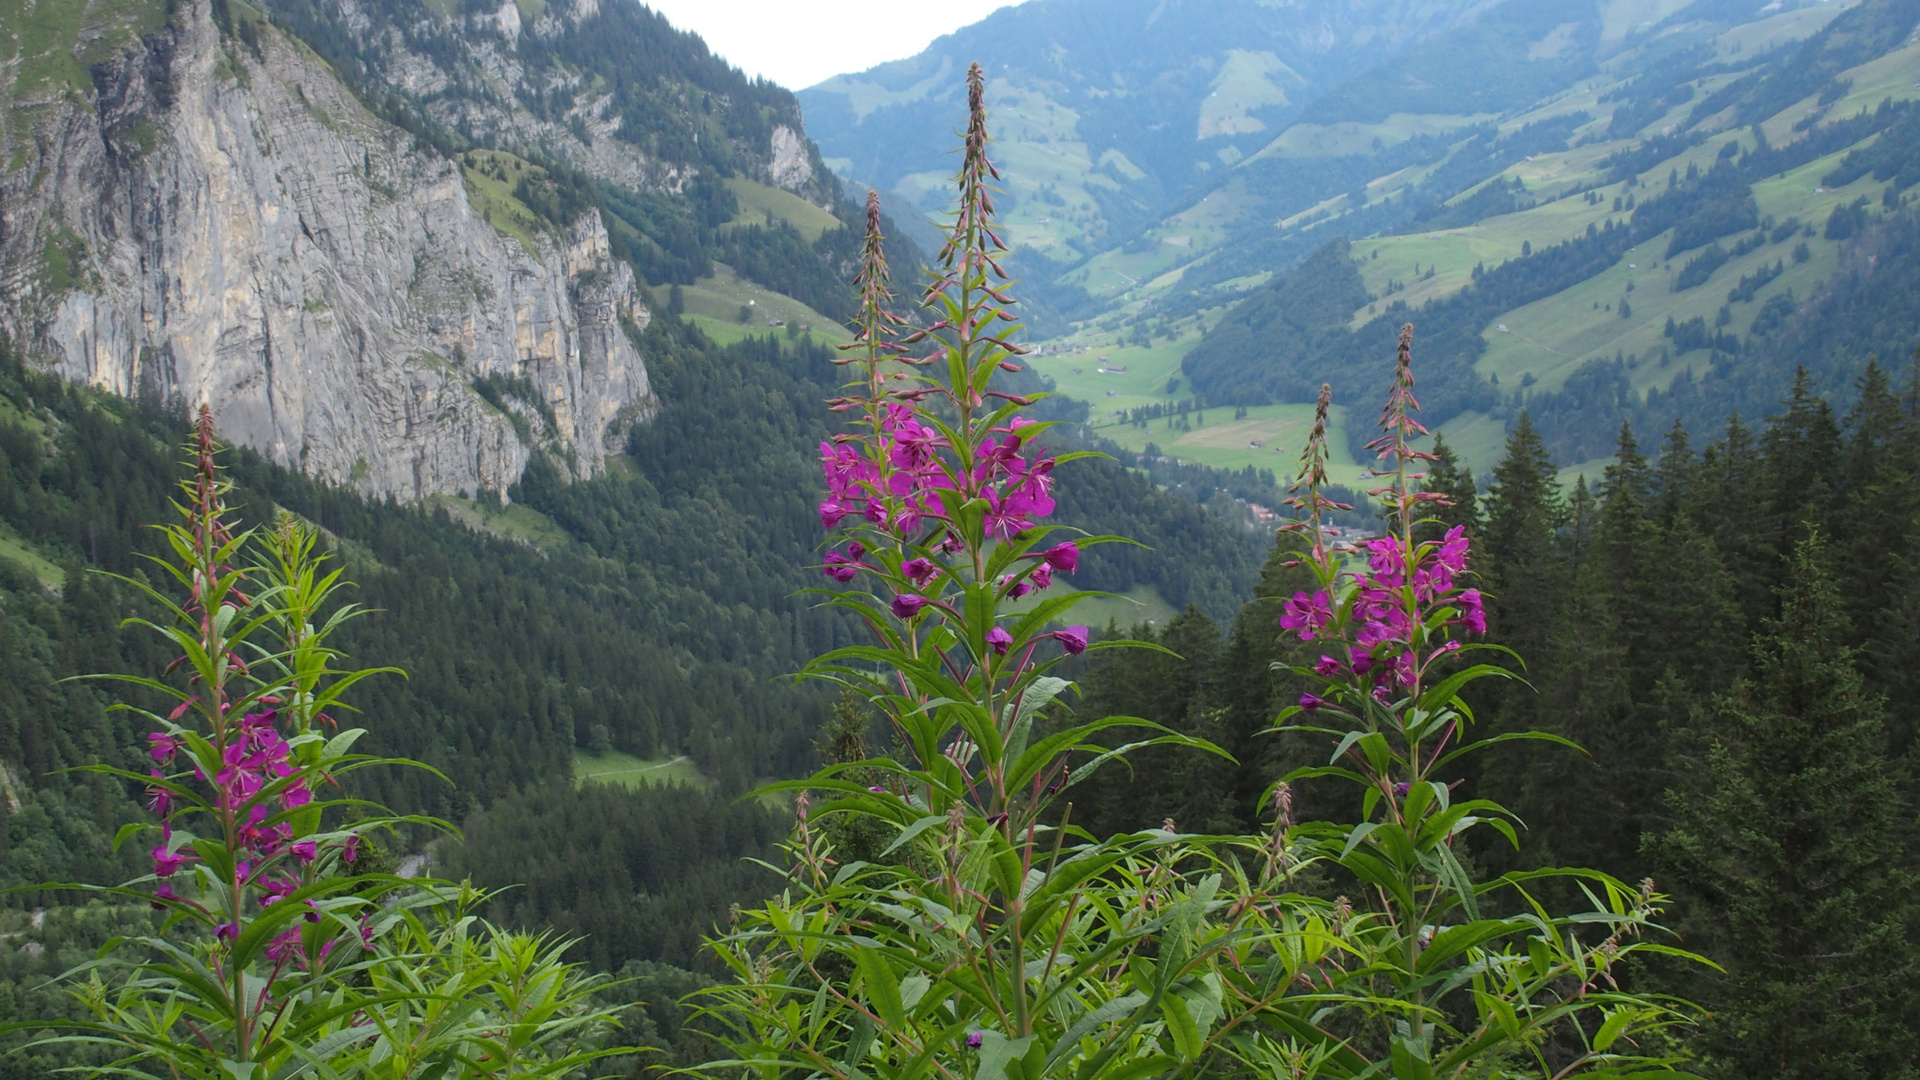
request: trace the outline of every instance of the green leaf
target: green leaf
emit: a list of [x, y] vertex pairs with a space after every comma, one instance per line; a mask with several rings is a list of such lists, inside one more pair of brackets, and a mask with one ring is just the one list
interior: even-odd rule
[[1621, 1008], [1610, 1013], [1594, 1037], [1592, 1046], [1595, 1050], [1604, 1052], [1627, 1031], [1634, 1021], [1643, 1015], [1641, 1009]]
[[1011, 1061], [1024, 1055], [1033, 1038], [1029, 1036], [1016, 1040], [1008, 1040], [998, 1032], [983, 1029], [980, 1033], [982, 1042], [979, 1052], [979, 1062], [973, 1080], [1004, 1080], [1006, 1067]]
[[1189, 1061], [1198, 1057], [1204, 1048], [1204, 1041], [1184, 999], [1175, 994], [1167, 994], [1161, 1000], [1161, 1011], [1166, 1023], [1166, 1028], [1180, 1057]]
[[1391, 1048], [1392, 1069], [1395, 1080], [1432, 1080], [1434, 1073], [1425, 1039], [1415, 1040], [1404, 1038], [1394, 1038]]
[[877, 949], [867, 946], [854, 946], [854, 959], [865, 984], [869, 1001], [882, 1018], [891, 1026], [905, 1026], [906, 1013], [901, 994], [901, 984], [887, 960]]
[[902, 831], [900, 835], [880, 853], [883, 858], [910, 841], [915, 837], [929, 828], [945, 823], [948, 818], [945, 814], [931, 815], [923, 817]]
[[1010, 703], [1003, 711], [1003, 720], [1009, 711], [1012, 715], [1004, 757], [1018, 761], [1028, 744], [1033, 722], [1038, 712], [1073, 684], [1067, 680], [1051, 676], [1041, 676], [1028, 685], [1019, 697], [1015, 711], [1015, 703]]

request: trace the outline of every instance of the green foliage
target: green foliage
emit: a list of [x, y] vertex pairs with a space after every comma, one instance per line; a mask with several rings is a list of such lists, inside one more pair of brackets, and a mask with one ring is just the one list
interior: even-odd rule
[[501, 926], [543, 927], [563, 940], [579, 941], [573, 952], [597, 970], [610, 971], [631, 960], [693, 965], [705, 938], [715, 932], [729, 906], [772, 892], [778, 880], [753, 861], [768, 857], [790, 827], [790, 818], [756, 801], [736, 801], [710, 792], [665, 786], [631, 790], [605, 785], [554, 782], [522, 792], [505, 793], [465, 822], [466, 843], [442, 851], [446, 874], [517, 886], [494, 895], [477, 910]]
[[1324, 367], [1317, 362], [1329, 351], [1348, 344], [1347, 325], [1355, 311], [1368, 301], [1366, 290], [1353, 264], [1346, 239], [1329, 241], [1273, 287], [1234, 308], [1183, 361], [1182, 370], [1211, 401], [1257, 403], [1276, 400], [1305, 400], [1311, 397], [1324, 377]]
[[150, 561], [185, 599], [129, 578], [121, 582], [150, 601], [166, 621], [129, 617], [124, 624], [154, 633], [176, 659], [163, 679], [125, 673], [99, 675], [170, 707], [164, 715], [129, 702], [115, 705], [153, 730], [150, 775], [99, 764], [88, 770], [146, 784], [158, 827], [136, 819], [120, 827], [113, 846], [157, 830], [153, 873], [117, 888], [62, 885], [105, 897], [148, 901], [165, 919], [102, 944], [97, 955], [58, 976], [85, 1016], [16, 1020], [0, 1030], [43, 1032], [37, 1047], [71, 1048], [82, 1059], [99, 1054], [111, 1074], [236, 1080], [321, 1070], [332, 1076], [409, 1076], [425, 1065], [444, 1075], [564, 1076], [612, 1052], [581, 1043], [605, 1023], [607, 1011], [589, 1006], [593, 983], [559, 960], [564, 947], [495, 932], [477, 948], [467, 948], [469, 891], [355, 867], [363, 835], [422, 819], [395, 819], [358, 800], [328, 798], [341, 776], [390, 762], [351, 752], [363, 729], [323, 735], [346, 690], [382, 669], [338, 670], [330, 636], [361, 612], [329, 601], [342, 571], [321, 566], [312, 529], [283, 514], [270, 533], [236, 532], [224, 500], [231, 489], [217, 469], [211, 412], [203, 405], [189, 450], [194, 468], [174, 523], [159, 529], [170, 557]]
[[1706, 746], [1702, 770], [1675, 778], [1673, 827], [1648, 840], [1702, 905], [1697, 917], [1717, 924], [1728, 974], [1702, 986], [1721, 1014], [1707, 1046], [1727, 1076], [1833, 1077], [1905, 1075], [1915, 1064], [1905, 1033], [1912, 1014], [1905, 974], [1913, 968], [1917, 919], [1911, 870], [1900, 854], [1910, 805], [1887, 758], [1884, 702], [1867, 689], [1845, 640], [1843, 607], [1827, 544], [1816, 532], [1794, 546], [1779, 611], [1754, 644], [1753, 674], [1716, 701], [1696, 737]]

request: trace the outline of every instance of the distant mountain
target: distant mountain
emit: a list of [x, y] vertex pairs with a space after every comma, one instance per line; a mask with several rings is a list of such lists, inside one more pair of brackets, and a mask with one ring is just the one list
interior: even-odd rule
[[[918, 155], [917, 110], [952, 83], [937, 73], [974, 55], [999, 67], [989, 90], [1029, 293], [1046, 299], [1037, 369], [1098, 410], [1094, 429], [1134, 450], [1232, 468], [1272, 468], [1321, 381], [1334, 383], [1337, 401], [1371, 402], [1401, 323], [1414, 321], [1426, 414], [1477, 469], [1489, 468], [1518, 412], [1530, 409], [1564, 464], [1591, 472], [1609, 453], [1620, 426], [1714, 428], [1735, 410], [1750, 418], [1770, 412], [1803, 362], [1826, 392], [1845, 398], [1868, 355], [1905, 355], [1920, 337], [1912, 203], [1920, 171], [1920, 0], [1512, 0], [1474, 4], [1092, 4], [1034, 0], [940, 41], [919, 58], [831, 81], [800, 95], [831, 165], [913, 201], [943, 165]], [[1232, 429], [1206, 426], [1206, 405], [1232, 408]], [[1254, 52], [1273, 59], [1257, 80], [1242, 77]], [[1119, 80], [1099, 85], [1085, 73], [1112, 69]], [[1357, 450], [1367, 425], [1344, 429]]]
[[1332, 87], [1490, 6], [1488, 0], [1028, 0], [938, 40], [919, 56], [829, 80], [799, 93], [810, 131], [835, 169], [852, 180], [896, 193], [925, 212], [942, 209], [953, 123], [963, 101], [962, 72], [975, 59], [987, 68], [1013, 237], [1025, 248], [1064, 265], [1129, 239], [1175, 204], [1269, 142]]

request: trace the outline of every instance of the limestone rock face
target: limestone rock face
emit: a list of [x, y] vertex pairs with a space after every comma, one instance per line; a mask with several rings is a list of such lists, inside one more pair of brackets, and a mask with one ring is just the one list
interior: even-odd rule
[[180, 5], [169, 23], [92, 70], [97, 97], [91, 108], [71, 95], [44, 106], [25, 163], [0, 180], [0, 327], [32, 363], [122, 394], [153, 394], [211, 403], [222, 434], [290, 467], [373, 494], [412, 499], [440, 492], [505, 492], [536, 447], [548, 449], [576, 475], [591, 475], [653, 406], [646, 368], [629, 335], [650, 318], [628, 264], [612, 257], [600, 218], [591, 212], [563, 233], [503, 234], [475, 210], [459, 167], [367, 112], [310, 50], [263, 25], [251, 43], [221, 38], [205, 0]]

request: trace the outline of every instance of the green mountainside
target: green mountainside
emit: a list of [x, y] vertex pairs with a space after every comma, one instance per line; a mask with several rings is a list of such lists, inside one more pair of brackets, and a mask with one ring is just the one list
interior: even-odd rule
[[[1036, 368], [1092, 406], [1098, 435], [1185, 461], [1284, 469], [1298, 449], [1303, 410], [1325, 380], [1341, 402], [1372, 399], [1392, 344], [1402, 322], [1414, 321], [1427, 414], [1474, 470], [1489, 469], [1518, 413], [1530, 409], [1560, 464], [1590, 474], [1607, 458], [1622, 420], [1646, 430], [1771, 413], [1799, 364], [1808, 366], [1823, 391], [1846, 399], [1868, 356], [1904, 354], [1920, 337], [1920, 314], [1910, 306], [1911, 190], [1920, 177], [1920, 45], [1914, 0], [1749, 3], [1726, 0], [1512, 0], [1432, 18], [1389, 49], [1339, 35], [1320, 68], [1329, 78], [1289, 91], [1288, 105], [1252, 110], [1265, 130], [1234, 135], [1235, 152], [1195, 173], [1190, 148], [1148, 150], [1082, 118], [1051, 136], [1092, 163], [1111, 153], [1160, 180], [1131, 222], [1067, 252], [1056, 238], [1022, 224], [1053, 175], [1021, 125], [1046, 87], [1062, 102], [1079, 83], [1020, 74], [1019, 58], [1048, 38], [1028, 34], [992, 99], [1014, 129], [1001, 146], [1020, 264], [1062, 316], [1045, 324]], [[914, 181], [873, 172], [863, 149], [904, 144], [889, 118], [914, 100], [906, 76], [993, 40], [989, 19], [908, 60], [801, 93], [829, 160], [859, 181], [895, 185], [897, 207], [914, 203]], [[1053, 70], [1071, 74], [1114, 54], [1205, 67], [1162, 41], [1301, 32], [1306, 20], [1286, 4], [1237, 13], [1168, 4], [1157, 21], [1112, 19], [1094, 48], [1054, 50]], [[1067, 0], [1035, 0], [995, 19], [1045, 28], [1079, 10]], [[1213, 98], [1155, 99], [1190, 134]], [[1346, 430], [1355, 453], [1366, 432]]]

